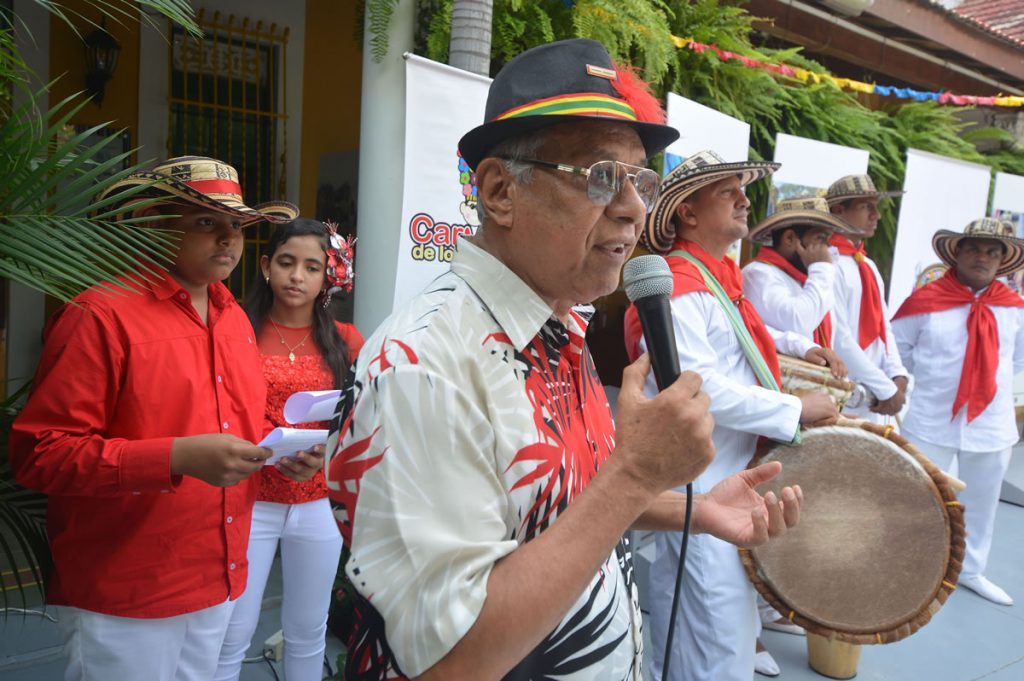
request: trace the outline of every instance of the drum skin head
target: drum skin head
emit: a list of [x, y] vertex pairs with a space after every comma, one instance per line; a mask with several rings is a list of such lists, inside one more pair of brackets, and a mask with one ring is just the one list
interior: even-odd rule
[[[750, 551], [744, 559], [758, 590], [769, 591], [778, 610], [812, 631], [859, 642], [886, 642], [899, 639], [922, 626], [945, 599], [944, 583], [949, 580], [952, 537], [947, 503], [932, 477], [919, 460], [893, 442], [857, 426], [813, 428], [804, 432], [801, 446], [772, 445], [762, 453], [757, 463], [779, 460], [784, 468], [777, 478], [759, 488], [761, 493], [800, 483], [805, 497], [800, 523], [780, 537]], [[959, 557], [952, 573], [954, 585], [959, 567]]]

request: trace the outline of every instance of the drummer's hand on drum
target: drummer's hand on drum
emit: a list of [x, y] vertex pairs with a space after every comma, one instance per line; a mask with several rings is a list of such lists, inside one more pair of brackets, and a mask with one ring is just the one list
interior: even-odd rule
[[834, 350], [827, 348], [815, 346], [808, 351], [804, 357], [805, 361], [822, 366], [828, 366], [833, 376], [837, 378], [845, 378], [848, 374], [848, 370], [846, 365]]
[[829, 248], [829, 244], [827, 236], [824, 238], [817, 238], [812, 240], [810, 244], [805, 244], [802, 239], [795, 239], [796, 254], [807, 268], [814, 263], [823, 262], [832, 263], [832, 257]]
[[701, 390], [702, 380], [699, 374], [684, 370], [673, 384], [651, 399], [644, 395], [643, 387], [651, 366], [649, 356], [645, 354], [624, 370], [622, 385], [617, 402], [615, 458], [644, 489], [655, 494], [690, 482], [703, 472], [714, 458], [715, 448], [711, 438], [714, 422], [709, 412], [710, 398]]
[[818, 392], [811, 392], [799, 395], [802, 405], [800, 420], [801, 425], [828, 425], [837, 421], [839, 414], [838, 409], [834, 400], [830, 395]]
[[770, 462], [725, 478], [705, 494], [695, 498], [693, 522], [694, 531], [707, 533], [741, 547], [749, 548], [767, 542], [770, 537], [776, 537], [799, 522], [803, 496], [802, 491], [798, 485], [782, 488], [778, 496], [772, 491], [762, 496], [755, 490], [756, 486], [773, 479], [781, 470], [782, 466], [777, 462]]
[[905, 403], [908, 380], [905, 376], [898, 376], [892, 379], [897, 388], [896, 393], [891, 397], [885, 400], [879, 400], [870, 410], [873, 412], [889, 416], [898, 414], [902, 409]]

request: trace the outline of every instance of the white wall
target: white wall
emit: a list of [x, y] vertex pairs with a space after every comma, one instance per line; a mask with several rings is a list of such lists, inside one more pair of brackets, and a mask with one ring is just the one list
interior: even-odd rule
[[412, 50], [415, 7], [413, 0], [400, 0], [393, 13], [389, 29], [389, 51], [380, 63], [374, 62], [369, 39], [364, 42], [359, 159], [358, 212], [358, 241], [355, 267], [359, 277], [355, 289], [355, 324], [367, 338], [391, 311], [394, 299], [402, 218], [405, 135], [405, 101], [406, 85], [404, 52]]
[[928, 265], [940, 262], [931, 245], [931, 238], [937, 230], [944, 229], [960, 232], [972, 220], [986, 216], [991, 170], [988, 166], [963, 161], [914, 149], [908, 149], [903, 189], [907, 192], [901, 199], [887, 303], [890, 311], [895, 311], [912, 291], [917, 277]]
[[[287, 91], [287, 157], [286, 164], [287, 200], [298, 204], [300, 188], [302, 99], [303, 86], [305, 30], [305, 0], [206, 0], [192, 3], [196, 9], [205, 9], [206, 18], [212, 18], [214, 11], [219, 11], [223, 21], [232, 14], [236, 16], [236, 26], [243, 17], [249, 17], [251, 27], [261, 20], [266, 31], [271, 24], [277, 23], [279, 33], [286, 27], [290, 28], [285, 75]], [[144, 30], [140, 42], [139, 101], [139, 123], [137, 143], [140, 147], [139, 162], [167, 158], [169, 112], [167, 100], [169, 93], [169, 39], [153, 30]], [[279, 105], [283, 103], [285, 93], [281, 93]], [[316, 182], [315, 176], [306, 180]], [[159, 22], [165, 30], [166, 22]], [[220, 159], [232, 163], [234, 159]], [[350, 39], [347, 35], [338, 39]]]

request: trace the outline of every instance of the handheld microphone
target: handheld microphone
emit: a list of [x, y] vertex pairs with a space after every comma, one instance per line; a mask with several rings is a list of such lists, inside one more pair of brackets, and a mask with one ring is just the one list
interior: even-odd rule
[[[670, 268], [664, 258], [656, 255], [634, 257], [624, 267], [624, 285], [627, 296], [636, 308], [639, 317], [659, 392], [673, 384], [680, 375], [680, 369], [669, 300], [674, 285]], [[672, 601], [662, 669], [662, 678], [668, 678], [673, 641], [692, 514], [693, 491], [691, 482], [686, 487], [686, 498], [683, 533]]]
[[679, 377], [680, 370], [669, 301], [673, 286], [672, 274], [664, 258], [656, 255], [648, 255], [635, 258], [626, 263], [623, 273], [625, 292], [636, 308], [659, 391], [666, 389]]

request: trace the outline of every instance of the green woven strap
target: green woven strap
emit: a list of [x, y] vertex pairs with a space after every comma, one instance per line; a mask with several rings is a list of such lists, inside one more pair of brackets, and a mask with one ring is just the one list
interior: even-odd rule
[[686, 251], [677, 250], [670, 253], [684, 258], [697, 267], [710, 291], [726, 315], [740, 343], [741, 348], [748, 362], [762, 387], [776, 391], [780, 390], [775, 378], [745, 324], [736, 306], [726, 293], [721, 285], [714, 276], [699, 259]]
[[[736, 306], [726, 293], [720, 283], [701, 261], [687, 251], [677, 250], [668, 254], [682, 257], [697, 267], [710, 291], [727, 317], [740, 343], [741, 348], [749, 364], [762, 387], [771, 390], [780, 391], [780, 387], [746, 326]], [[788, 444], [798, 445], [802, 441], [799, 425], [792, 440]]]

